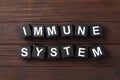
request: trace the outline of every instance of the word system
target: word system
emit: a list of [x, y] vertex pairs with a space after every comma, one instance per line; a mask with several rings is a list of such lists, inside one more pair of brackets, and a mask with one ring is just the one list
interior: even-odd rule
[[74, 57], [83, 58], [87, 59], [89, 54], [90, 55], [91, 55], [93, 59], [99, 58], [103, 56], [104, 54], [104, 52], [102, 46], [97, 44], [97, 45], [92, 46], [88, 48], [87, 47], [79, 46], [68, 45], [56, 46], [49, 46], [47, 47], [39, 45], [27, 46], [21, 46], [19, 50], [19, 57], [22, 58], [30, 58], [32, 57], [40, 59], [44, 59], [46, 54], [48, 55], [45, 57], [50, 58], [58, 58], [63, 57], [61, 58]]

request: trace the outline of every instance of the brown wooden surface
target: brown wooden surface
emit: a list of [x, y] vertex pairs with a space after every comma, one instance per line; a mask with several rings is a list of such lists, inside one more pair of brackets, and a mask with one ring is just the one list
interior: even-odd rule
[[[74, 80], [120, 80], [120, 0], [0, 0], [0, 80]], [[37, 43], [48, 46], [51, 45], [56, 45], [69, 44], [80, 45], [91, 46], [96, 43], [99, 43], [103, 45], [106, 53], [104, 58], [96, 61], [91, 59], [91, 58], [87, 60], [81, 59], [72, 58], [68, 59], [61, 59], [53, 60], [47, 59], [41, 60], [35, 59], [27, 60], [19, 59], [18, 56], [18, 49], [20, 45], [31, 45], [35, 43]], [[104, 36], [100, 38], [79, 38], [73, 37], [69, 38], [43, 39], [40, 38], [38, 39], [29, 38], [31, 39], [24, 39], [19, 37], [18, 32], [17, 25], [22, 23], [39, 24], [64, 24], [68, 23], [73, 24], [102, 24], [104, 28]]]

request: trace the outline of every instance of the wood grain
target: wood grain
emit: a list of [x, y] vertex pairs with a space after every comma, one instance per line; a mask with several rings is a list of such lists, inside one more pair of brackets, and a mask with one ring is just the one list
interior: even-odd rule
[[38, 21], [120, 21], [120, 14], [119, 5], [120, 1], [118, 0], [114, 1], [114, 0], [80, 0], [46, 0], [28, 0], [26, 1], [22, 0], [18, 1], [14, 0], [0, 0], [0, 17], [1, 17], [0, 21], [3, 22], [20, 22], [18, 21], [26, 22], [31, 21], [29, 22]]
[[41, 80], [39, 79], [46, 80], [71, 80], [75, 79], [76, 80], [97, 80], [95, 79], [100, 80], [119, 80], [120, 70], [120, 68], [116, 67], [116, 68], [107, 67], [103, 68], [87, 67], [79, 67], [81, 68], [77, 67], [28, 67], [30, 68], [26, 67], [1, 67], [0, 70], [1, 73], [2, 71], [2, 75], [0, 75], [0, 78], [3, 80], [11, 79], [12, 80], [18, 80], [22, 79], [29, 80]]
[[[0, 80], [54, 80], [74, 80], [72, 79], [79, 80], [120, 80], [120, 35], [120, 4], [120, 0], [0, 0], [0, 74]], [[46, 46], [53, 45], [58, 45], [67, 44], [91, 46], [97, 43], [99, 43], [103, 45], [105, 50], [105, 54], [106, 54], [104, 58], [97, 60], [93, 60], [90, 58], [87, 60], [75, 58], [63, 59], [59, 59], [55, 60], [51, 59], [38, 60], [33, 58], [29, 60], [20, 59], [18, 56], [18, 49], [20, 45], [32, 45], [35, 43], [41, 44]], [[76, 37], [64, 38], [45, 39], [38, 38], [32, 39], [34, 38], [24, 39], [19, 37], [17, 26], [22, 23], [35, 24], [68, 24], [66, 23], [73, 24], [102, 24], [104, 29], [104, 36], [99, 38], [89, 38], [91, 37], [83, 38]]]

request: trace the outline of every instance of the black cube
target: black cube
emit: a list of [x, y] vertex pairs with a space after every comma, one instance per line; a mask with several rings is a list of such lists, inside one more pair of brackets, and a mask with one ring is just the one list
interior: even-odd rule
[[73, 46], [71, 45], [64, 45], [62, 46], [61, 47], [61, 53], [63, 58], [68, 57], [73, 57], [74, 55]]
[[31, 28], [30, 24], [20, 24], [18, 30], [19, 28], [19, 33], [21, 37], [25, 38], [26, 37], [31, 37], [32, 35]]
[[68, 37], [73, 36], [73, 25], [69, 24], [65, 24], [67, 25], [62, 25], [60, 26], [61, 36], [64, 37]]
[[47, 48], [48, 52], [47, 50], [48, 56], [48, 58], [59, 58], [60, 56], [60, 51], [59, 46], [48, 46], [48, 50]]
[[90, 36], [93, 37], [102, 36], [103, 34], [103, 29], [101, 25], [91, 25], [90, 28]]
[[88, 48], [83, 46], [76, 46], [76, 57], [87, 59], [88, 57]]
[[33, 37], [44, 37], [45, 36], [44, 33], [45, 35], [45, 31], [44, 27], [45, 29], [44, 25], [32, 25], [32, 29]]
[[87, 37], [88, 35], [88, 26], [86, 25], [81, 25], [77, 24], [79, 25], [75, 25], [75, 34], [73, 35], [80, 37]]
[[20, 46], [19, 51], [19, 57], [22, 58], [31, 58], [31, 46]]
[[33, 45], [32, 57], [40, 59], [44, 59], [46, 51], [46, 47], [39, 45]]
[[46, 36], [47, 38], [52, 37], [58, 37], [59, 36], [58, 27], [57, 25], [46, 25], [45, 28]]
[[102, 46], [98, 44], [95, 45], [89, 48], [89, 50], [94, 60], [95, 59], [100, 58], [104, 56], [104, 51]]

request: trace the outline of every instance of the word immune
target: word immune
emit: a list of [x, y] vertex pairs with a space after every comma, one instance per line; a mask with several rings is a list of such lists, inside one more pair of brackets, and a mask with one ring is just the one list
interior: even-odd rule
[[23, 25], [19, 25], [19, 30], [20, 36], [24, 38], [27, 37], [48, 37], [46, 38], [52, 37], [56, 37], [60, 36], [65, 37], [75, 36], [82, 37], [89, 37], [87, 36], [94, 37], [101, 36], [103, 34], [102, 27], [99, 25], [72, 25], [68, 24], [62, 25], [51, 25], [53, 24], [49, 25], [35, 25], [25, 24], [21, 24]]

